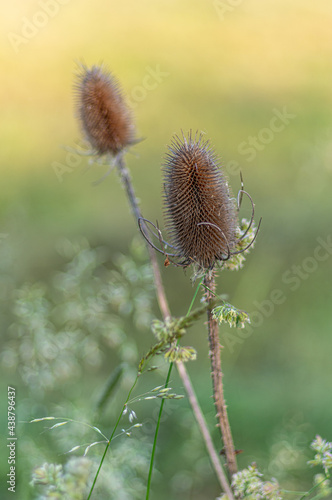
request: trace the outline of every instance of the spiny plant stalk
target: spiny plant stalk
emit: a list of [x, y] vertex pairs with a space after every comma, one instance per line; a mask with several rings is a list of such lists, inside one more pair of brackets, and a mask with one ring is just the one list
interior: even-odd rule
[[164, 167], [165, 192], [164, 196], [166, 224], [172, 243], [173, 255], [183, 267], [193, 264], [201, 272], [205, 272], [204, 284], [207, 288], [206, 297], [208, 305], [208, 333], [214, 398], [218, 423], [222, 434], [229, 473], [231, 477], [237, 470], [234, 446], [225, 404], [222, 377], [218, 323], [212, 314], [215, 285], [215, 266], [218, 261], [224, 262], [235, 255], [237, 218], [236, 207], [227, 182], [219, 166], [217, 158], [208, 141], [204, 141], [202, 135], [197, 134], [193, 137], [191, 131], [187, 137], [183, 134], [182, 138], [175, 136], [169, 148]]
[[[228, 496], [230, 500], [234, 498], [226, 476], [214, 447], [209, 431], [188, 373], [182, 361], [176, 363], [179, 375], [183, 383], [189, 399], [194, 415], [202, 434], [210, 459], [219, 481], [220, 485]], [[164, 321], [171, 316], [161, 276], [160, 271], [155, 252], [149, 244], [147, 246], [153, 270], [156, 291], [159, 305]], [[121, 162], [118, 167], [134, 216], [138, 219], [142, 217], [129, 172], [121, 156]], [[146, 500], [150, 499], [149, 497], [156, 446], [165, 399], [161, 403], [156, 426], [148, 478]], [[164, 387], [167, 389], [173, 367], [173, 363], [171, 363], [169, 368]], [[193, 301], [188, 312], [189, 313], [193, 304]]]
[[[132, 184], [129, 172], [124, 163], [123, 154], [126, 148], [135, 142], [134, 137], [134, 129], [128, 109], [125, 104], [119, 87], [115, 79], [101, 68], [95, 66], [89, 69], [83, 66], [79, 75], [76, 87], [77, 97], [78, 116], [85, 136], [92, 146], [94, 154], [101, 156], [106, 154], [114, 159], [127, 193], [128, 199], [134, 215], [137, 220], [141, 218], [138, 202]], [[198, 401], [186, 370], [182, 363], [177, 363], [181, 367], [179, 374], [188, 392], [189, 400], [195, 403], [193, 410], [203, 434], [210, 457], [221, 485], [232, 500], [234, 498], [215, 451], [211, 453], [211, 442], [205, 438], [209, 433], [205, 422], [199, 407]], [[164, 320], [171, 316], [158, 265], [154, 251], [148, 246], [149, 254], [153, 270], [157, 296], [161, 312]], [[106, 447], [91, 488], [88, 499], [90, 499], [108, 449], [122, 415], [121, 413]], [[163, 405], [161, 405], [155, 439], [156, 443]], [[137, 382], [137, 377], [127, 397], [126, 403]], [[169, 371], [170, 376], [172, 364]], [[167, 379], [165, 385], [169, 384]]]
[[219, 335], [218, 319], [214, 319], [212, 311], [215, 294], [215, 272], [207, 273], [204, 279], [204, 285], [207, 287], [206, 292], [206, 298], [208, 305], [207, 315], [209, 348], [209, 352], [211, 364], [211, 374], [213, 386], [214, 401], [216, 410], [216, 416], [221, 432], [224, 445], [229, 474], [231, 476], [237, 472], [237, 466], [235, 450], [231, 430], [227, 413], [227, 408], [224, 396], [223, 383], [223, 375], [221, 365], [221, 349]]

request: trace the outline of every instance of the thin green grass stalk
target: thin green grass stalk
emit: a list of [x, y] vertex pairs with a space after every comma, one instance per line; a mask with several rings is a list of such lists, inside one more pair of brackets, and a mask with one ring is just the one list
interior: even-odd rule
[[[328, 479], [330, 478], [330, 475], [326, 475], [326, 473], [324, 479], [312, 487], [308, 492], [303, 494], [300, 499], [300, 500], [304, 500], [307, 497], [316, 489]], [[316, 499], [321, 497], [321, 494], [319, 494], [315, 496], [312, 500]]]
[[[148, 476], [147, 485], [146, 500], [148, 500], [150, 494], [152, 474], [153, 470], [155, 453], [156, 449], [157, 440], [160, 426], [161, 418], [165, 401], [166, 400], [162, 399], [158, 416], [155, 432], [150, 462], [149, 472]], [[205, 277], [202, 277], [197, 287], [187, 312], [186, 317], [189, 315], [191, 311], [201, 285]], [[164, 387], [167, 388], [169, 383], [170, 378], [173, 366], [173, 361], [170, 365], [167, 375]]]
[[[133, 384], [128, 393], [127, 397], [114, 427], [111, 435], [107, 443], [92, 484], [87, 500], [90, 500], [92, 494], [105, 458], [110, 445], [113, 438], [127, 404], [134, 389], [137, 383], [140, 373], [138, 372]], [[161, 403], [157, 424], [154, 440], [151, 458], [149, 474], [148, 484], [147, 499], [149, 495], [152, 472], [157, 439], [161, 418], [162, 413], [165, 400], [163, 399]], [[201, 281], [196, 290], [190, 305], [186, 316], [190, 315], [196, 296], [201, 285]], [[173, 365], [171, 362], [164, 388], [167, 388], [169, 383], [170, 378]]]
[[[162, 414], [165, 401], [165, 399], [162, 399], [158, 416], [155, 432], [152, 450], [151, 455], [149, 471], [147, 485], [146, 500], [148, 500], [149, 499], [151, 483], [153, 467], [157, 441], [161, 419]], [[173, 361], [170, 365], [165, 383], [164, 387], [167, 388], [169, 383], [170, 378], [173, 366]]]
[[102, 466], [108, 450], [115, 433], [127, 404], [130, 398], [131, 394], [135, 387], [139, 377], [139, 371], [131, 388], [130, 389], [125, 402], [120, 413], [113, 430], [111, 435], [107, 443], [97, 471], [94, 478], [87, 500], [90, 500], [92, 494], [99, 475]]

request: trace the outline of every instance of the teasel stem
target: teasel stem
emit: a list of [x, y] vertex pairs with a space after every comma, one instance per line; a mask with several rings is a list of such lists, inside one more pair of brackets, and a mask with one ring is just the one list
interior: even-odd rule
[[[80, 69], [75, 87], [77, 103], [77, 114], [84, 134], [96, 155], [101, 157], [106, 154], [113, 159], [124, 185], [134, 217], [138, 221], [141, 217], [139, 206], [133, 187], [129, 171], [124, 163], [124, 153], [128, 147], [135, 143], [134, 128], [130, 111], [126, 105], [119, 86], [115, 78], [102, 67], [95, 66], [88, 68], [82, 65]], [[164, 290], [158, 265], [154, 251], [148, 246], [149, 254], [154, 275], [156, 293], [162, 315], [165, 320], [171, 315]], [[92, 484], [88, 498], [90, 499], [108, 449], [122, 415], [121, 413], [113, 430], [112, 436], [108, 442]], [[179, 372], [185, 386], [189, 389], [188, 395], [190, 400], [195, 399], [197, 404], [193, 409], [195, 416], [198, 405], [197, 399], [192, 387], [189, 383], [189, 377], [184, 367]], [[153, 466], [153, 460], [164, 401], [163, 398], [154, 439], [149, 475], [147, 497], [149, 496], [149, 488]], [[225, 475], [220, 474], [221, 465], [214, 464], [221, 484], [231, 500], [234, 500]], [[127, 402], [139, 376], [139, 371], [126, 401]], [[172, 368], [171, 363], [165, 386], [167, 386]], [[213, 464], [215, 456], [210, 454]], [[197, 421], [202, 424], [202, 420]]]
[[[233, 494], [210, 435], [206, 422], [188, 373], [183, 362], [176, 362], [178, 372], [188, 396], [191, 407], [205, 443], [206, 448], [220, 485], [227, 495], [229, 500], [234, 500]], [[171, 316], [169, 307], [165, 292], [155, 251], [148, 243], [147, 246], [153, 271], [157, 297], [161, 313], [164, 321]], [[126, 165], [122, 153], [116, 158], [116, 164], [128, 198], [134, 217], [138, 220], [142, 215], [140, 211], [139, 204], [132, 183], [130, 173]], [[151, 481], [152, 467], [150, 467], [148, 483], [149, 488]], [[158, 425], [154, 443], [154, 449], [156, 444], [159, 427]], [[168, 383], [173, 363], [171, 364], [167, 378]], [[160, 418], [164, 404], [164, 400], [161, 401]], [[153, 453], [151, 466], [153, 465], [154, 453]]]
[[[127, 196], [134, 216], [137, 221], [142, 215], [139, 206], [138, 200], [135, 193], [131, 179], [130, 173], [125, 163], [123, 154], [119, 154], [117, 158], [116, 163], [119, 173], [127, 194]], [[153, 272], [158, 302], [164, 320], [170, 316], [170, 312], [164, 289], [158, 264], [155, 252], [150, 245], [146, 245], [148, 250]]]
[[183, 362], [177, 362], [177, 366], [179, 374], [182, 380], [197, 422], [199, 426], [213, 467], [221, 485], [229, 500], [234, 500], [234, 497], [225, 473], [217, 453], [209, 431], [206, 422], [205, 418], [200, 407], [192, 385]]
[[216, 411], [216, 415], [220, 429], [225, 451], [227, 465], [230, 478], [237, 472], [237, 466], [235, 450], [231, 430], [227, 413], [227, 407], [224, 396], [223, 381], [223, 376], [221, 364], [221, 348], [219, 334], [218, 320], [214, 319], [212, 312], [216, 286], [215, 279], [215, 271], [212, 270], [206, 273], [204, 280], [204, 285], [206, 288], [206, 298], [209, 305], [207, 312], [209, 349], [209, 353], [211, 364], [211, 374], [213, 386], [213, 394]]

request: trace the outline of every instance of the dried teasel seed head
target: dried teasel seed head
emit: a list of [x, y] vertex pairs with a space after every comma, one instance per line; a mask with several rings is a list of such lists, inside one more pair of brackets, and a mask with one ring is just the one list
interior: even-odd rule
[[220, 168], [217, 158], [208, 141], [204, 141], [202, 135], [196, 134], [193, 139], [190, 131], [187, 139], [183, 134], [182, 140], [178, 136], [174, 136], [163, 168], [164, 172], [164, 194], [166, 227], [172, 244], [176, 249], [177, 255], [183, 259], [183, 264], [197, 263], [204, 268], [210, 268], [219, 260], [226, 260], [234, 247], [236, 238], [237, 214], [235, 202], [231, 195], [227, 182]]
[[77, 104], [77, 109], [78, 115], [84, 135], [98, 155], [102, 155], [108, 153], [112, 155], [116, 155], [134, 142], [134, 126], [132, 120], [131, 113], [125, 102], [117, 80], [102, 67], [92, 66], [89, 70], [86, 66], [81, 66], [75, 87]]

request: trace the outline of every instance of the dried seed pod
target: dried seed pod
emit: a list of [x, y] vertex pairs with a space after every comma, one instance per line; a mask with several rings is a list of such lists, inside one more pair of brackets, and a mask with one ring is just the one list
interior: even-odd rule
[[116, 79], [102, 67], [94, 66], [90, 69], [82, 65], [75, 88], [77, 100], [78, 115], [84, 134], [97, 154], [101, 155], [108, 153], [115, 155], [134, 142], [134, 127], [130, 111], [125, 103], [118, 83]]
[[226, 260], [235, 246], [237, 219], [235, 202], [231, 195], [227, 182], [219, 166], [217, 158], [208, 141], [204, 142], [201, 134], [193, 139], [190, 133], [187, 139], [183, 134], [183, 140], [175, 135], [169, 149], [164, 166], [164, 192], [166, 226], [173, 246], [175, 247], [179, 257], [183, 258], [183, 264], [188, 266], [191, 262], [195, 262], [204, 268], [211, 268], [217, 260]]

